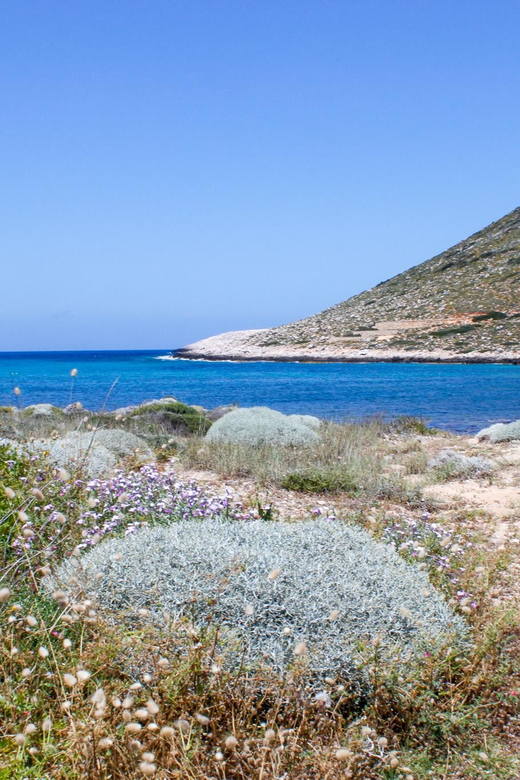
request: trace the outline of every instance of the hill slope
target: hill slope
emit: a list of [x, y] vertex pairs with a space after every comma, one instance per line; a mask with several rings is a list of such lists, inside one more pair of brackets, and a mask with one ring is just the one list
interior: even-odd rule
[[241, 331], [213, 337], [176, 351], [178, 356], [211, 358], [340, 360], [371, 359], [417, 359], [518, 360], [520, 354], [520, 207], [439, 255], [318, 314], [293, 323], [259, 331]]

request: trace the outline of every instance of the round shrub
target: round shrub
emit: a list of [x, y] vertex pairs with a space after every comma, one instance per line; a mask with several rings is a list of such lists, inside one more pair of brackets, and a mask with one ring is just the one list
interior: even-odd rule
[[520, 440], [520, 420], [509, 423], [496, 423], [480, 431], [476, 434], [479, 439], [484, 440], [488, 440], [493, 443], [495, 443], [507, 441]]
[[301, 523], [229, 522], [205, 520], [144, 529], [124, 538], [106, 540], [79, 559], [70, 559], [60, 567], [50, 587], [79, 588], [117, 619], [129, 622], [139, 609], [149, 610], [149, 619], [160, 624], [163, 612], [189, 620], [199, 631], [210, 625], [219, 626], [220, 648], [227, 651], [230, 664], [265, 662], [279, 672], [294, 663], [297, 643], [305, 643], [308, 671], [315, 676], [338, 675], [351, 679], [362, 674], [355, 665], [360, 643], [379, 639], [379, 652], [405, 660], [419, 648], [431, 650], [434, 644], [449, 637], [450, 642], [466, 633], [466, 626], [430, 584], [426, 573], [401, 559], [393, 546], [373, 540], [365, 530], [342, 523], [317, 520]]
[[466, 456], [451, 449], [445, 449], [438, 452], [436, 456], [428, 461], [428, 467], [434, 469], [443, 469], [447, 475], [452, 477], [477, 476], [483, 476], [489, 474], [493, 471], [493, 465], [489, 459], [481, 456]]
[[309, 446], [319, 441], [317, 430], [321, 424], [318, 419], [307, 415], [286, 415], [266, 407], [253, 407], [247, 408], [235, 409], [222, 417], [214, 423], [206, 435], [206, 439], [211, 441], [251, 445], [276, 444], [280, 445]]
[[47, 452], [50, 460], [57, 465], [68, 468], [82, 467], [89, 476], [94, 477], [104, 476], [113, 471], [119, 460], [131, 456], [142, 462], [153, 459], [153, 453], [146, 442], [142, 439], [129, 432], [117, 429], [98, 429], [98, 430], [81, 434], [73, 432], [55, 440], [38, 440], [30, 445], [29, 450], [36, 452]]

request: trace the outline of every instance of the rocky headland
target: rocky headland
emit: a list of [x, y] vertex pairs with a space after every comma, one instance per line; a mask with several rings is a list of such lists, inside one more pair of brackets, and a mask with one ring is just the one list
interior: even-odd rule
[[174, 350], [173, 357], [206, 360], [344, 362], [485, 362], [520, 363], [520, 303], [517, 289], [520, 278], [520, 207], [439, 255], [314, 316], [279, 327], [223, 333]]

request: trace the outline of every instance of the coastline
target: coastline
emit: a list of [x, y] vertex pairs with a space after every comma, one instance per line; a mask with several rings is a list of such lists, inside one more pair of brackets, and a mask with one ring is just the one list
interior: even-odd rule
[[520, 365], [520, 352], [508, 351], [504, 349], [482, 352], [473, 351], [459, 352], [438, 349], [434, 350], [400, 350], [379, 348], [347, 348], [340, 344], [290, 346], [280, 344], [264, 345], [256, 344], [254, 338], [258, 334], [266, 332], [262, 330], [247, 330], [223, 333], [173, 350], [170, 355], [174, 358], [192, 360], [250, 362], [350, 363], [374, 363], [383, 362], [390, 363], [505, 364]]
[[179, 349], [172, 351], [172, 358], [197, 361], [226, 362], [279, 362], [290, 363], [294, 362], [305, 363], [402, 363], [457, 364], [499, 364], [520, 365], [520, 356], [505, 357], [500, 355], [470, 356], [456, 354], [445, 356], [437, 356], [418, 354], [414, 353], [407, 355], [394, 354], [390, 355], [357, 355], [325, 357], [315, 355], [257, 356], [243, 355], [214, 354], [197, 353]]

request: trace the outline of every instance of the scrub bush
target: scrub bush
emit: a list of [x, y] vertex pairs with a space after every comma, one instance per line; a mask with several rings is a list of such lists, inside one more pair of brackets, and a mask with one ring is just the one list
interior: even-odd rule
[[184, 618], [199, 632], [219, 626], [219, 639], [232, 665], [266, 663], [280, 673], [304, 655], [307, 671], [314, 677], [338, 674], [350, 680], [362, 677], [362, 671], [355, 666], [358, 652], [363, 645], [377, 639], [381, 655], [401, 661], [412, 658], [419, 647], [430, 649], [442, 640], [463, 638], [467, 627], [431, 586], [427, 574], [401, 558], [393, 546], [374, 540], [365, 530], [342, 523], [315, 520], [304, 523], [235, 523], [206, 519], [139, 530], [129, 537], [105, 541], [81, 558], [67, 560], [48, 586], [76, 589], [97, 601], [116, 621], [138, 619], [138, 610], [145, 610], [149, 620], [161, 624], [165, 610], [173, 619]]
[[520, 440], [520, 420], [505, 424], [503, 423], [497, 423], [484, 429], [483, 429], [476, 434], [478, 439], [486, 439], [493, 443], [508, 441]]
[[282, 483], [284, 489], [300, 492], [317, 493], [344, 491], [351, 493], [357, 492], [359, 486], [354, 478], [348, 473], [323, 470], [310, 470], [306, 471], [292, 473], [286, 476]]
[[441, 470], [445, 473], [446, 477], [481, 476], [492, 473], [493, 465], [489, 459], [481, 456], [466, 456], [451, 449], [444, 449], [433, 458], [428, 461], [428, 467], [432, 469]]
[[215, 422], [206, 435], [206, 439], [213, 442], [220, 442], [239, 443], [249, 445], [273, 444], [299, 446], [309, 446], [319, 441], [317, 430], [321, 423], [318, 419], [307, 415], [286, 415], [266, 407], [252, 407], [233, 410]]

